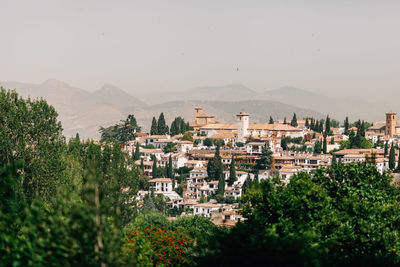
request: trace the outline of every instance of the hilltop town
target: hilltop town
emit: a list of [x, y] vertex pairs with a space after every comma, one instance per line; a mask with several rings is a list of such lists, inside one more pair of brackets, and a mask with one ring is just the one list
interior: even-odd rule
[[236, 114], [237, 123], [222, 123], [212, 115], [208, 114], [200, 107], [195, 107], [192, 122], [185, 122], [179, 116], [172, 124], [170, 129], [165, 125], [164, 114], [160, 115], [159, 121], [153, 118], [151, 133], [135, 132], [131, 139], [124, 144], [123, 150], [132, 156], [147, 178], [140, 189], [136, 198], [140, 205], [145, 205], [153, 195], [166, 203], [164, 211], [169, 217], [198, 215], [210, 218], [215, 224], [230, 226], [243, 219], [239, 211], [240, 199], [250, 185], [265, 179], [279, 178], [283, 183], [288, 183], [293, 175], [302, 172], [310, 173], [317, 168], [338, 164], [364, 162], [375, 165], [380, 173], [398, 169], [397, 145], [400, 133], [400, 122], [396, 120], [396, 112], [386, 112], [386, 120], [369, 124], [363, 121], [351, 123], [346, 119], [342, 124], [328, 117], [324, 120], [316, 120], [312, 118], [297, 119], [295, 113], [291, 119], [275, 120], [270, 117], [267, 123], [251, 123], [251, 115], [243, 111]]

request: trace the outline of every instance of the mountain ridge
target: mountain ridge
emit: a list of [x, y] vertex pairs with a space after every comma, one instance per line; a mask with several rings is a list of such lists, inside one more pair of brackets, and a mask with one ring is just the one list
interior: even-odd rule
[[[237, 92], [243, 92], [242, 99], [222, 97], [223, 101], [211, 95], [207, 95], [204, 99], [180, 100], [169, 101], [165, 98], [163, 103], [149, 105], [112, 84], [106, 84], [94, 92], [90, 92], [83, 89], [73, 87], [64, 82], [53, 79], [50, 79], [40, 84], [35, 84], [12, 82], [0, 82], [2, 86], [12, 89], [16, 89], [21, 96], [42, 97], [55, 107], [59, 114], [59, 118], [63, 125], [64, 133], [67, 137], [73, 136], [78, 131], [83, 138], [92, 137], [99, 137], [98, 130], [100, 126], [106, 127], [114, 124], [123, 119], [129, 114], [134, 114], [142, 128], [148, 130], [153, 116], [157, 117], [163, 111], [166, 119], [169, 124], [175, 117], [180, 116], [189, 121], [193, 120], [193, 108], [201, 104], [207, 113], [213, 114], [219, 121], [232, 122], [236, 121], [235, 114], [240, 111], [245, 110], [250, 113], [252, 122], [266, 122], [270, 115], [277, 119], [284, 116], [291, 117], [295, 111], [298, 116], [311, 116], [322, 118], [322, 114], [309, 109], [305, 109], [275, 101], [256, 99], [246, 99], [246, 95], [256, 92], [242, 85], [232, 84], [220, 87], [220, 94], [236, 95], [230, 91], [233, 87]], [[200, 95], [204, 95], [206, 91], [212, 95], [213, 87], [202, 87], [205, 91], [200, 91]], [[196, 92], [200, 89], [192, 88]]]

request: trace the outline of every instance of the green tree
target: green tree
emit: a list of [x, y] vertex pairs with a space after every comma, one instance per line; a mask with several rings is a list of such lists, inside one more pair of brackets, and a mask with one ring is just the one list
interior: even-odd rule
[[209, 178], [213, 180], [218, 180], [222, 175], [223, 177], [223, 172], [224, 168], [221, 159], [219, 146], [217, 146], [216, 151], [214, 157], [209, 160], [207, 166], [207, 173]]
[[129, 141], [134, 140], [136, 139], [137, 133], [141, 131], [141, 127], [137, 124], [136, 118], [133, 116], [135, 115], [129, 114], [125, 120], [121, 120], [120, 123], [106, 128], [102, 127], [100, 127], [99, 131], [101, 134], [101, 141], [107, 142], [114, 141], [124, 144]]
[[314, 145], [314, 153], [319, 154], [321, 154], [322, 150], [321, 146], [321, 142], [320, 141], [316, 141]]
[[157, 160], [155, 156], [153, 154], [152, 161], [153, 159], [152, 168], [152, 177], [155, 178], [159, 177], [159, 170], [157, 166]]
[[193, 142], [194, 141], [193, 136], [191, 132], [186, 132], [181, 139], [181, 140], [185, 141], [189, 141]]
[[155, 117], [153, 117], [151, 126], [150, 133], [152, 135], [157, 135], [159, 134], [158, 127], [158, 123]]
[[262, 154], [261, 152], [260, 158], [257, 162], [255, 166], [256, 169], [261, 170], [270, 169], [272, 165], [273, 159], [272, 152], [269, 146], [270, 145], [265, 144], [262, 149]]
[[331, 121], [329, 115], [326, 117], [325, 124], [325, 133], [326, 135], [330, 135], [331, 131]]
[[209, 138], [205, 138], [204, 142], [203, 142], [205, 146], [209, 147], [213, 146], [213, 140]]
[[135, 161], [140, 159], [141, 155], [140, 151], [140, 147], [139, 143], [136, 143], [135, 149], [134, 158]]
[[269, 124], [273, 124], [274, 122], [273, 118], [272, 117], [271, 115], [269, 119]]
[[324, 136], [323, 143], [323, 151], [322, 149], [323, 153], [323, 154], [327, 154], [327, 141], [326, 136]]
[[298, 126], [296, 112], [295, 114], [294, 112], [293, 117], [291, 121], [290, 125], [296, 127]]
[[388, 154], [389, 150], [388, 145], [388, 141], [385, 142], [384, 152], [384, 156], [385, 158]]
[[16, 161], [22, 162], [23, 166], [20, 172], [24, 173], [22, 183], [25, 196], [30, 199], [37, 197], [42, 197], [48, 200], [56, 193], [57, 186], [67, 182], [64, 171], [65, 169], [65, 163], [63, 157], [65, 150], [65, 139], [62, 135], [62, 126], [57, 120], [57, 113], [53, 107], [48, 105], [45, 100], [41, 99], [37, 100], [25, 99], [20, 98], [16, 92], [7, 90], [0, 88], [0, 108], [1, 112], [0, 121], [0, 167]]
[[345, 135], [349, 135], [349, 121], [348, 117], [346, 117], [344, 123], [344, 133]]
[[396, 169], [395, 168], [395, 162], [396, 164], [395, 157], [395, 149], [393, 144], [392, 144], [390, 149], [389, 156], [389, 168], [392, 170]]
[[[278, 179], [263, 179], [257, 188], [251, 188], [242, 198], [242, 214], [248, 220], [238, 224], [228, 232], [222, 233], [209, 243], [210, 252], [200, 259], [200, 265], [256, 265], [265, 260], [265, 255], [270, 255], [268, 261], [271, 266], [309, 266], [325, 266], [340, 265], [364, 266], [397, 265], [400, 261], [400, 255], [396, 251], [398, 244], [389, 240], [400, 240], [398, 236], [399, 230], [392, 222], [400, 213], [397, 202], [399, 189], [390, 185], [391, 178], [378, 172], [375, 166], [368, 166], [364, 164], [337, 164], [330, 167], [317, 169], [313, 174], [300, 173], [292, 177], [288, 185], [284, 184]], [[382, 235], [383, 228], [387, 234]], [[234, 260], [231, 255], [235, 255]]]
[[167, 127], [165, 120], [164, 115], [161, 111], [159, 118], [157, 122], [157, 130], [158, 134], [163, 135], [167, 134], [169, 131], [168, 125]]
[[233, 184], [237, 179], [236, 175], [235, 158], [233, 154], [232, 157], [229, 170], [230, 172], [230, 176], [228, 181], [228, 185], [230, 186], [234, 185]]
[[218, 180], [218, 184], [217, 195], [221, 196], [219, 197], [224, 197], [225, 187], [225, 179], [223, 174], [224, 173], [220, 174], [220, 176]]

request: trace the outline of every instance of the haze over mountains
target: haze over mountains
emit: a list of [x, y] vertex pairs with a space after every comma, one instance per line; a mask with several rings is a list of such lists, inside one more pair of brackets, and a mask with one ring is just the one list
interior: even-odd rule
[[100, 126], [108, 126], [116, 123], [130, 114], [134, 114], [139, 124], [145, 129], [149, 128], [153, 116], [157, 116], [163, 111], [169, 124], [176, 116], [181, 116], [190, 121], [193, 119], [193, 107], [202, 106], [206, 112], [215, 115], [220, 122], [234, 122], [236, 112], [245, 111], [251, 114], [251, 120], [255, 122], [267, 122], [270, 115], [275, 119], [291, 118], [294, 111], [299, 118], [310, 116], [323, 119], [328, 113], [332, 117], [342, 120], [346, 115], [350, 115], [351, 119], [381, 120], [388, 106], [371, 105], [363, 100], [334, 98], [321, 95], [308, 91], [292, 87], [286, 87], [258, 92], [240, 84], [234, 84], [217, 87], [200, 87], [179, 92], [155, 93], [144, 94], [140, 95], [140, 99], [112, 85], [108, 84], [93, 92], [73, 87], [62, 81], [51, 79], [39, 84], [34, 84], [15, 82], [0, 82], [0, 86], [7, 88], [14, 89], [24, 97], [31, 96], [32, 98], [43, 97], [56, 108], [63, 126], [65, 135], [69, 137], [79, 132], [82, 137], [99, 137], [98, 130]]

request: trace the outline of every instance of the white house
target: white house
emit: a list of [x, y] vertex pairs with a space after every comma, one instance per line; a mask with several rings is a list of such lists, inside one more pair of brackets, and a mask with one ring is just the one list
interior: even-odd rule
[[199, 203], [201, 204], [194, 205], [194, 215], [203, 216], [209, 218], [211, 217], [211, 212], [219, 210], [220, 206], [216, 204], [204, 203]]
[[162, 194], [172, 200], [179, 198], [181, 197], [174, 191], [173, 190], [172, 183], [172, 179], [168, 178], [155, 178], [150, 180], [149, 179], [150, 186], [154, 191], [155, 194]]

